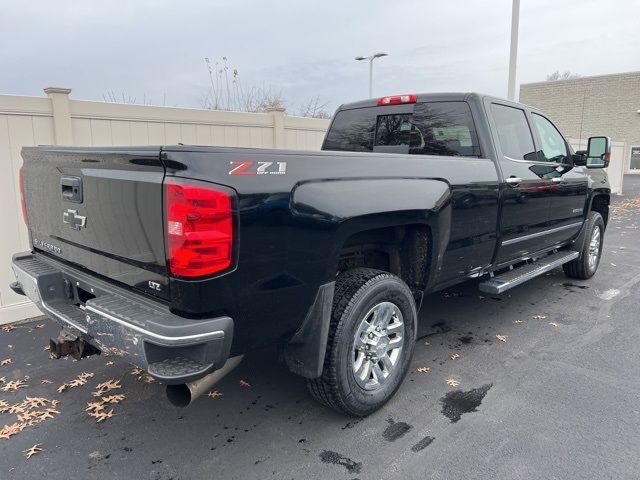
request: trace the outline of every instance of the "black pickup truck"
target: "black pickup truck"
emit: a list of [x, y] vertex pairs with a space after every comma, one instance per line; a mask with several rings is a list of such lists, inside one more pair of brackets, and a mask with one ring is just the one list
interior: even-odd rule
[[591, 137], [588, 151], [574, 153], [557, 128], [542, 112], [528, 106], [478, 94], [454, 93], [392, 96], [344, 105], [336, 111], [321, 151], [302, 151], [190, 146], [88, 148], [42, 147], [24, 148], [21, 178], [24, 217], [30, 231], [32, 250], [13, 256], [14, 291], [25, 294], [65, 329], [51, 343], [51, 355], [80, 357], [100, 351], [121, 356], [166, 384], [170, 400], [184, 406], [234, 367], [245, 352], [277, 343], [282, 359], [292, 372], [307, 378], [311, 394], [323, 404], [349, 415], [364, 416], [381, 407], [395, 393], [408, 370], [415, 344], [417, 315], [424, 295], [472, 278], [484, 277], [479, 289], [495, 295], [560, 265], [569, 277], [588, 279], [598, 267], [608, 215], [610, 189], [604, 167], [608, 166], [610, 143], [608, 137]]

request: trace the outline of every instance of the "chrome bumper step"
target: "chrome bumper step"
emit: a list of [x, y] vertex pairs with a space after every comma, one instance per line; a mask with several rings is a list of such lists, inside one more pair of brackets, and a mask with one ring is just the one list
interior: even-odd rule
[[579, 252], [573, 251], [561, 251], [539, 259], [532, 263], [521, 266], [502, 274], [493, 277], [479, 285], [480, 291], [490, 294], [500, 294], [535, 277], [545, 273], [570, 261], [575, 259], [579, 256]]

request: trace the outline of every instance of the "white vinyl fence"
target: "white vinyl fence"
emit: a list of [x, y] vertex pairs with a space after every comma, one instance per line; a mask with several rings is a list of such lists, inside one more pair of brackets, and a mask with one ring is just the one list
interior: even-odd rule
[[40, 315], [33, 304], [10, 290], [8, 286], [14, 279], [10, 264], [12, 253], [29, 250], [27, 230], [22, 219], [18, 178], [22, 160], [20, 153], [22, 146], [44, 145], [93, 146], [163, 145], [182, 143], [186, 144], [318, 150], [330, 121], [326, 120], [286, 116], [281, 109], [274, 109], [264, 114], [144, 106], [73, 100], [69, 98], [70, 89], [46, 88], [47, 97], [0, 95], [0, 223], [3, 231], [0, 235], [0, 324]]

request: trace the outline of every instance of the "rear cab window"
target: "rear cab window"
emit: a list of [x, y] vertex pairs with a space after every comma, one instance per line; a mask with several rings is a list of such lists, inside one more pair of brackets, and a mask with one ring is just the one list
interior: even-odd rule
[[337, 113], [328, 133], [323, 148], [327, 150], [396, 153], [450, 156], [481, 157], [481, 153], [476, 130], [469, 105], [463, 101], [444, 101], [440, 102], [426, 102], [404, 105], [361, 108], [342, 110]]

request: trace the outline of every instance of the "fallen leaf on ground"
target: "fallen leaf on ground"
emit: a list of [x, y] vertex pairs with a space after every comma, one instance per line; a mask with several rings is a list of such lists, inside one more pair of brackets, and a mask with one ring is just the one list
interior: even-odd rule
[[553, 322], [549, 322], [549, 325], [554, 327], [558, 327], [559, 325], [557, 323]]
[[41, 382], [41, 384], [51, 384], [53, 383], [52, 380], [48, 379], [43, 379]]
[[47, 325], [43, 324], [37, 324], [36, 326], [35, 324], [35, 328], [40, 329], [44, 328]]
[[22, 404], [14, 404], [9, 407], [8, 412], [8, 413], [13, 414], [17, 414], [26, 412], [26, 407]]
[[22, 380], [13, 380], [15, 381], [10, 381], [5, 383], [1, 390], [5, 392], [12, 392], [16, 391], [21, 388], [27, 387], [28, 385]]
[[106, 397], [102, 397], [102, 401], [105, 403], [114, 404], [120, 403], [122, 401], [126, 398], [125, 395], [121, 394], [116, 394], [118, 395], [111, 395]]
[[93, 396], [100, 397], [108, 391], [121, 388], [120, 381], [112, 379], [105, 382], [98, 384], [95, 391], [92, 394]]
[[88, 402], [85, 411], [90, 412], [95, 412], [105, 409], [104, 404], [101, 400], [100, 402]]
[[109, 361], [104, 365], [109, 366], [114, 364], [114, 363], [113, 361]]
[[420, 373], [428, 373], [430, 370], [430, 368], [428, 367], [420, 367], [416, 370]]
[[240, 386], [245, 387], [250, 387], [251, 385], [246, 381], [242, 379], [239, 382]]
[[499, 334], [495, 336], [499, 341], [503, 342], [507, 342], [507, 340], [508, 336], [504, 335], [499, 335]]
[[459, 359], [461, 356], [461, 355], [457, 353], [454, 353], [450, 355], [450, 358], [453, 360]]
[[4, 332], [9, 332], [15, 328], [12, 324], [9, 324], [2, 326], [2, 330], [6, 331]]
[[[44, 412], [40, 412], [38, 416], [38, 419], [41, 421], [49, 418], [53, 419], [54, 417], [51, 410], [45, 410]], [[60, 412], [55, 411], [58, 413]]]
[[31, 397], [27, 396], [24, 401], [23, 404], [30, 409], [44, 407], [42, 406], [46, 406], [48, 399], [47, 399], [43, 397]]
[[90, 416], [92, 416], [96, 418], [98, 423], [103, 421], [109, 418], [112, 418], [113, 414], [113, 410], [112, 408], [109, 412], [101, 410], [94, 412], [96, 413], [89, 413]]
[[151, 375], [147, 374], [146, 374], [142, 377], [142, 381], [148, 384], [155, 382], [155, 380]]
[[43, 444], [36, 444], [34, 445], [28, 449], [23, 451], [24, 455], [27, 459], [29, 459], [34, 455], [42, 451], [42, 448], [39, 447]]
[[0, 431], [0, 439], [10, 439], [11, 436], [15, 435], [20, 432], [24, 429], [25, 425], [24, 423], [17, 423], [17, 422], [11, 425], [5, 425]]
[[131, 371], [131, 375], [136, 376], [140, 376], [143, 374], [143, 370], [137, 367], [134, 367]]
[[9, 365], [9, 364], [13, 363], [11, 358], [7, 358], [1, 361], [0, 362], [0, 367], [3, 366]]
[[32, 411], [33, 412], [28, 412], [22, 413], [17, 415], [17, 419], [21, 422], [25, 423], [29, 423], [38, 418], [38, 412]]
[[94, 373], [88, 372], [83, 372], [74, 379], [61, 385], [57, 389], [58, 393], [61, 393], [70, 388], [73, 388], [85, 385], [88, 379], [94, 376]]
[[0, 378], [0, 383], [4, 383], [6, 382], [6, 378], [7, 377], [3, 376], [1, 377]]
[[537, 315], [533, 315], [532, 319], [545, 319], [548, 317], [545, 315], [535, 314]]
[[446, 380], [447, 385], [454, 387], [459, 386], [460, 382], [454, 379], [451, 378]]
[[50, 346], [49, 345], [45, 345], [47, 346], [43, 347], [43, 351], [48, 351], [50, 350]]
[[212, 391], [210, 391], [207, 395], [208, 397], [213, 398], [217, 398], [222, 396], [224, 395], [220, 392], [216, 390]]
[[514, 322], [515, 324], [524, 323], [524, 321], [522, 320], [515, 320]]

